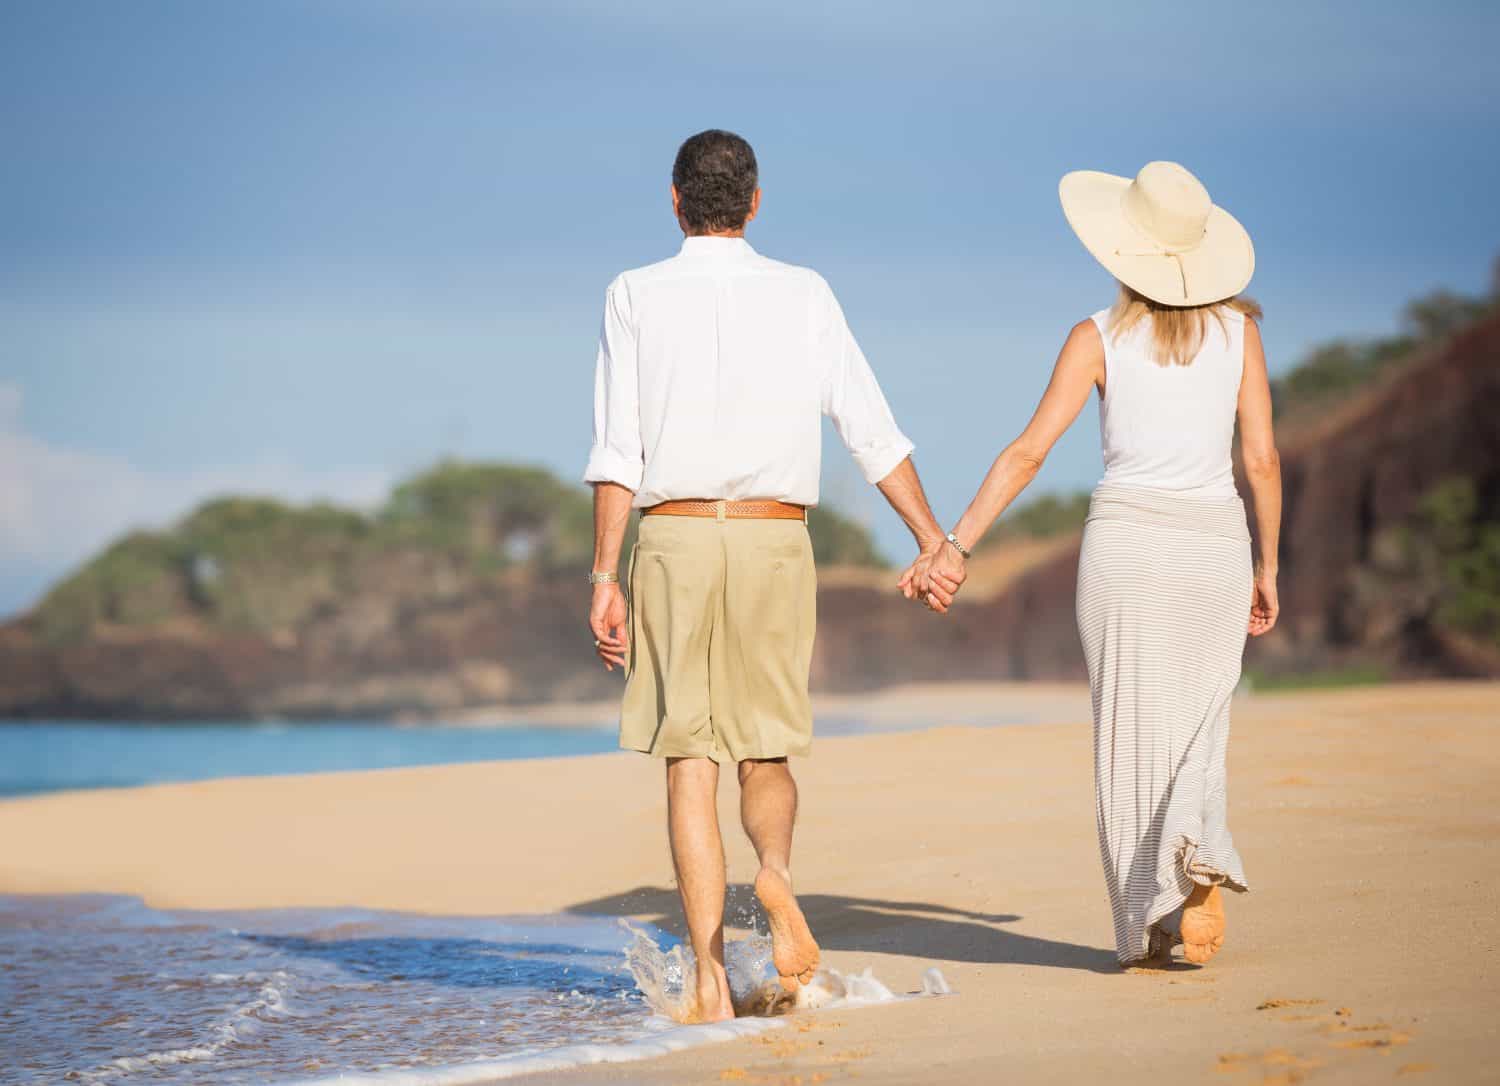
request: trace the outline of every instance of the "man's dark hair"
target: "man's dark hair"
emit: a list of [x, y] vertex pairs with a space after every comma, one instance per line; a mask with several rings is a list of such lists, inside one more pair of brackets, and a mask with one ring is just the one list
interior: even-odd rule
[[672, 178], [679, 195], [679, 211], [690, 232], [726, 231], [742, 228], [750, 215], [752, 199], [758, 184], [758, 167], [752, 147], [741, 136], [722, 130], [708, 130], [689, 137], [681, 146], [674, 162]]

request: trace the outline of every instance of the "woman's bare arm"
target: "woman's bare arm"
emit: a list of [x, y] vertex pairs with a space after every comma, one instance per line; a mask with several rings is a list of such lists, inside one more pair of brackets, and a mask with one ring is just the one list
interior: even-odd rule
[[[1048, 453], [1084, 407], [1092, 390], [1104, 387], [1105, 373], [1104, 345], [1098, 329], [1092, 319], [1075, 324], [1060, 352], [1050, 380], [1037, 409], [1022, 434], [1000, 453], [953, 532], [967, 549], [972, 549], [1001, 513], [1037, 475]], [[902, 591], [910, 598], [927, 590], [931, 576], [950, 577], [963, 566], [956, 548], [945, 547], [928, 566], [920, 558], [901, 580]]]
[[1243, 371], [1238, 402], [1238, 419], [1243, 466], [1252, 496], [1258, 546], [1254, 594], [1249, 622], [1249, 633], [1253, 636], [1264, 634], [1274, 626], [1280, 609], [1276, 586], [1282, 501], [1282, 490], [1279, 457], [1275, 446], [1270, 387], [1263, 345], [1257, 323], [1246, 317]]

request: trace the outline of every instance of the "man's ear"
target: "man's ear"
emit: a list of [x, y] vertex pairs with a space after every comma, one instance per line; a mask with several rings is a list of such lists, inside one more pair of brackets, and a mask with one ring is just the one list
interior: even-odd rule
[[746, 218], [745, 222], [747, 225], [756, 218], [761, 204], [762, 192], [761, 188], [757, 187], [752, 197], [749, 213]]
[[680, 228], [685, 236], [690, 235], [691, 231], [686, 221], [683, 218], [680, 208], [681, 196], [675, 184], [671, 184], [670, 189], [673, 211], [674, 216]]

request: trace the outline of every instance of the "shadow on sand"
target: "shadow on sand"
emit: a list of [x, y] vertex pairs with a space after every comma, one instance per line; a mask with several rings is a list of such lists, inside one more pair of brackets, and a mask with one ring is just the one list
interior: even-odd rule
[[[1032, 965], [1120, 974], [1112, 950], [1023, 935], [1003, 927], [1022, 919], [1014, 914], [973, 912], [924, 902], [862, 898], [824, 894], [798, 894], [799, 901], [820, 944], [830, 950], [899, 954], [937, 960], [975, 963]], [[682, 935], [681, 908], [675, 888], [646, 886], [567, 907], [572, 914], [640, 917], [664, 929]], [[732, 926], [743, 927], [759, 911], [750, 884], [732, 884], [729, 889], [726, 913]], [[764, 931], [764, 920], [759, 918], [754, 926]]]

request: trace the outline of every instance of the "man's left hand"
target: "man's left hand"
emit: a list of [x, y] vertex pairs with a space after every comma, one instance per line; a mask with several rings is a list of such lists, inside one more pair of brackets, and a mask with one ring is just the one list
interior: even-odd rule
[[613, 671], [615, 667], [625, 668], [629, 646], [629, 637], [627, 628], [628, 612], [625, 597], [618, 583], [604, 584], [594, 585], [593, 599], [589, 617], [589, 624], [593, 634], [596, 652], [608, 671]]

